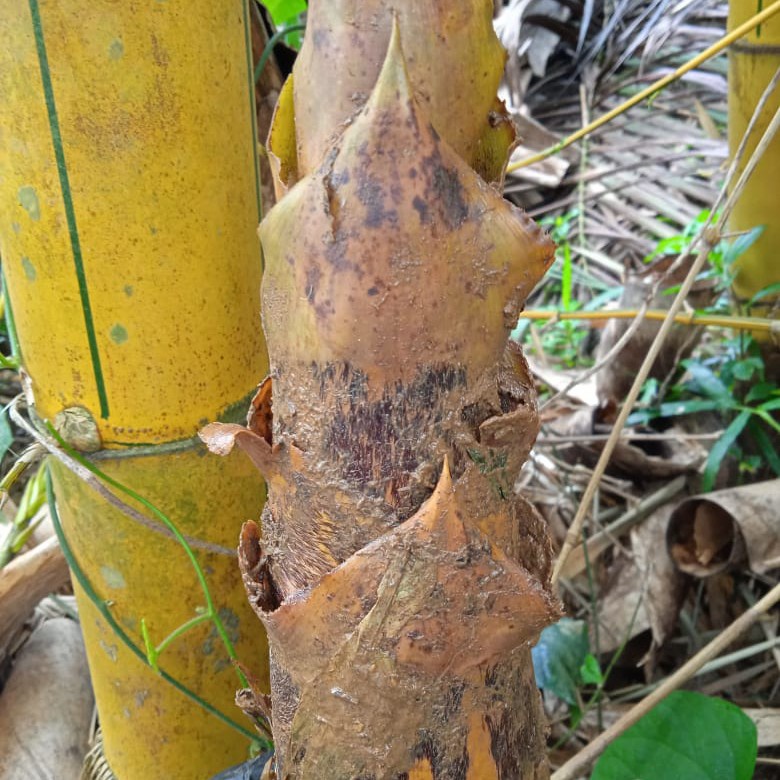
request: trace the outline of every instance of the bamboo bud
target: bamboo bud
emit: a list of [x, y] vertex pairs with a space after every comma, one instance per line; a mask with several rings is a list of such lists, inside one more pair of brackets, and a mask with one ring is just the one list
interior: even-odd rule
[[[421, 72], [419, 62], [449, 61], [449, 53], [423, 29], [435, 3], [379, 3], [378, 27], [365, 30], [338, 4], [310, 5], [311, 20], [337, 9], [330, 38], [314, 23], [307, 33], [310, 56], [321, 56], [310, 78], [327, 76], [326, 63], [352, 46], [368, 64], [385, 55], [371, 92], [341, 130], [321, 123], [315, 104], [299, 107], [300, 96], [319, 89], [294, 74], [297, 180], [260, 225], [266, 268], [263, 285], [263, 320], [272, 368], [252, 406], [248, 426], [211, 424], [201, 434], [214, 451], [225, 454], [238, 444], [263, 473], [270, 487], [262, 534], [253, 522], [244, 526], [238, 555], [249, 599], [270, 635], [276, 773], [303, 779], [366, 777], [538, 779], [546, 774], [543, 717], [528, 646], [561, 609], [549, 586], [552, 552], [543, 520], [512, 487], [539, 428], [533, 384], [521, 352], [507, 339], [523, 302], [552, 260], [553, 244], [528, 217], [505, 201], [457, 140], [463, 136], [455, 118], [445, 128], [427, 111], [437, 101], [451, 99], [439, 66]], [[277, 109], [279, 170], [293, 166], [289, 101]], [[449, 23], [477, 7], [489, 19], [490, 3], [463, 0], [446, 5]], [[455, 36], [463, 72], [476, 68], [478, 44]], [[413, 36], [422, 30], [431, 46], [423, 54]], [[407, 33], [411, 39], [408, 68], [401, 45]], [[390, 33], [391, 7], [399, 13]]]

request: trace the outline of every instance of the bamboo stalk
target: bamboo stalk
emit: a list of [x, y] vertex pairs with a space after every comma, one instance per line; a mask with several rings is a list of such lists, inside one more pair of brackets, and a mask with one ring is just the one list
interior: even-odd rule
[[[238, 554], [250, 600], [268, 630], [274, 671], [272, 691], [276, 775], [309, 779], [368, 777], [528, 779], [546, 776], [543, 714], [528, 646], [540, 629], [558, 616], [558, 604], [548, 591], [551, 549], [543, 519], [511, 489], [539, 424], [528, 368], [509, 335], [514, 313], [552, 260], [553, 246], [540, 229], [488, 184], [502, 178], [509, 130], [494, 99], [503, 59], [492, 28], [489, 0], [463, 0], [442, 4], [397, 0], [320, 0], [309, 4], [306, 40], [277, 110], [269, 151], [278, 158], [281, 197], [259, 228], [267, 265], [263, 285], [263, 321], [271, 358], [271, 376], [261, 387], [248, 427], [211, 424], [201, 434], [220, 455], [241, 446], [270, 482], [265, 529], [246, 524]], [[328, 67], [337, 61], [345, 78], [333, 78]]]
[[[109, 765], [122, 780], [151, 777], [202, 779], [246, 757], [247, 736], [192, 703], [117, 638], [116, 625], [140, 648], [148, 636], [161, 651], [160, 667], [220, 713], [233, 715], [237, 677], [221, 639], [231, 638], [243, 660], [259, 678], [267, 678], [266, 644], [245, 600], [233, 553], [241, 522], [261, 510], [265, 490], [253, 471], [238, 459], [207, 459], [194, 436], [204, 420], [241, 414], [267, 364], [258, 320], [261, 261], [256, 235], [260, 194], [254, 120], [254, 83], [247, 6], [243, 0], [218, 3], [194, 0], [183, 14], [172, 4], [134, 5], [75, 0], [53, 3], [6, 3], [0, 11], [0, 31], [7, 44], [0, 55], [0, 158], [4, 174], [0, 189], [3, 268], [36, 419], [50, 420], [73, 447], [93, 454], [106, 474], [158, 505], [192, 542], [191, 559], [180, 543], [134, 505], [130, 512], [58, 461], [51, 466], [59, 517], [83, 583], [75, 586]], [[193, 620], [213, 595], [218, 620]], [[191, 563], [206, 572], [210, 593], [204, 597]], [[86, 596], [94, 588], [98, 604]]]
[[[747, 136], [748, 152], [754, 149], [780, 103], [780, 18], [774, 17], [752, 31], [730, 49], [729, 58], [728, 126], [729, 144], [732, 154], [743, 137]], [[764, 289], [780, 280], [780, 226], [777, 221], [776, 190], [780, 169], [780, 151], [776, 143], [765, 155], [732, 212], [729, 223], [731, 230], [748, 230], [760, 225], [765, 226], [762, 234], [735, 262], [734, 292], [740, 301], [747, 301]], [[730, 0], [728, 25], [730, 29], [740, 26], [755, 10], [755, 3], [750, 0]], [[766, 312], [778, 298], [777, 292], [761, 300], [757, 310]], [[747, 128], [755, 111], [758, 115], [752, 129]], [[757, 338], [766, 340], [764, 333], [757, 331]], [[763, 106], [763, 110], [756, 112], [757, 105]]]

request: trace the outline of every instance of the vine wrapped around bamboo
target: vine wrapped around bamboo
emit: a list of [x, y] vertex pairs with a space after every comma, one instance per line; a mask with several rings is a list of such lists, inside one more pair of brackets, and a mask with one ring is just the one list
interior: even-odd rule
[[[272, 368], [250, 410], [248, 426], [211, 424], [201, 434], [213, 451], [224, 454], [237, 444], [248, 453], [268, 481], [269, 495], [261, 530], [250, 521], [242, 532], [239, 555], [249, 599], [267, 629], [271, 649], [273, 725], [278, 778], [431, 778], [439, 780], [546, 778], [544, 721], [528, 647], [560, 611], [548, 584], [552, 552], [544, 522], [512, 486], [539, 429], [533, 384], [519, 348], [507, 338], [527, 295], [553, 260], [553, 245], [536, 224], [501, 197], [499, 187], [514, 135], [495, 94], [504, 61], [490, 24], [491, 3], [472, 0], [444, 3], [371, 0], [345, 18], [347, 2], [311, 3], [306, 41], [291, 82], [283, 90], [269, 144], [282, 197], [259, 228], [266, 264], [263, 285], [263, 320]], [[322, 115], [299, 107], [300, 99], [315, 100], [320, 87], [328, 96]], [[340, 87], [359, 105], [333, 97]], [[328, 62], [351, 76], [336, 80]]]

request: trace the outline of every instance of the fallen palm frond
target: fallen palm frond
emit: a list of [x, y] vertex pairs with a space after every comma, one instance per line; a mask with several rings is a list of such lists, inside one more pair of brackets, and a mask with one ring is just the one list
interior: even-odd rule
[[[726, 5], [706, 0], [689, 3], [655, 2], [648, 17], [648, 4], [626, 1], [608, 11], [599, 3], [590, 3], [590, 23], [584, 14], [585, 31], [570, 21], [576, 32], [560, 39], [544, 75], [532, 77], [522, 105], [513, 94], [509, 106], [513, 114], [529, 112], [554, 138], [579, 132], [591, 117], [618, 115], [582, 140], [580, 165], [572, 167], [573, 156], [555, 180], [540, 188], [537, 176], [520, 169], [509, 175], [507, 192], [535, 216], [568, 211], [575, 215], [568, 239], [574, 260], [607, 286], [618, 281], [624, 264], [634, 267], [662, 241], [681, 233], [714, 199], [720, 179], [719, 168], [726, 157], [725, 122], [725, 57], [697, 61], [697, 67], [661, 93], [653, 83], [690, 60], [690, 52], [710, 49], [714, 38], [722, 38]], [[641, 87], [649, 82], [653, 100], [638, 105], [621, 115], [627, 95], [634, 102]], [[602, 29], [620, 31], [619, 38], [599, 44]], [[588, 299], [587, 285], [577, 285], [578, 300]], [[655, 26], [650, 19], [659, 12], [663, 23]], [[523, 155], [527, 156], [534, 148], [525, 143]], [[599, 56], [585, 56], [591, 50]]]
[[654, 98], [662, 89], [696, 68], [707, 60], [724, 51], [728, 46], [773, 17], [776, 13], [780, 12], [780, 1], [757, 14], [725, 35], [716, 43], [671, 73], [654, 82], [648, 87], [639, 91], [629, 99], [554, 145], [532, 157], [511, 164], [507, 169], [510, 173], [559, 152], [613, 120], [636, 105]]

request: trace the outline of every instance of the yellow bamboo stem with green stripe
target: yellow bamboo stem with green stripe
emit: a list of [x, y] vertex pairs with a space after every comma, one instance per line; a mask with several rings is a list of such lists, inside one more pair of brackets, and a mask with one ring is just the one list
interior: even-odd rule
[[[780, 224], [777, 218], [777, 189], [780, 178], [780, 146], [774, 144], [767, 150], [730, 215], [730, 229], [737, 231], [747, 230], [759, 225], [765, 225], [764, 234], [738, 259], [734, 289], [739, 299], [748, 300], [761, 290], [780, 281]], [[729, 49], [729, 140], [732, 154], [739, 144], [762, 94], [780, 67], [780, 16], [776, 15], [751, 31]], [[750, 136], [743, 160], [747, 160], [780, 105], [780, 88], [776, 86]], [[762, 9], [762, 0], [730, 0], [729, 28], [734, 29]], [[765, 311], [777, 299], [776, 295], [764, 299], [754, 313]]]
[[[3, 47], [0, 57], [0, 252], [29, 392], [38, 416], [52, 421], [79, 449], [95, 450], [100, 469], [153, 502], [172, 518], [191, 542], [241, 660], [260, 678], [267, 676], [266, 647], [241, 587], [234, 552], [241, 521], [259, 515], [265, 493], [253, 470], [239, 458], [207, 458], [192, 437], [205, 422], [241, 414], [267, 366], [259, 320], [261, 259], [256, 233], [260, 213], [253, 75], [246, 4], [242, 0], [147, 3], [142, 7], [113, 0], [32, 0], [5, 4], [0, 12]], [[246, 757], [248, 737], [196, 706], [128, 651], [80, 588], [76, 588], [109, 764], [120, 780], [157, 777], [201, 780]], [[60, 517], [77, 564], [124, 630], [143, 648], [142, 619], [156, 644], [197, 615], [204, 598], [182, 547], [161, 529], [111, 505], [58, 463], [52, 470]], [[166, 645], [159, 666], [231, 719], [242, 721], [233, 701], [237, 678], [213, 624], [196, 621], [191, 629]]]

